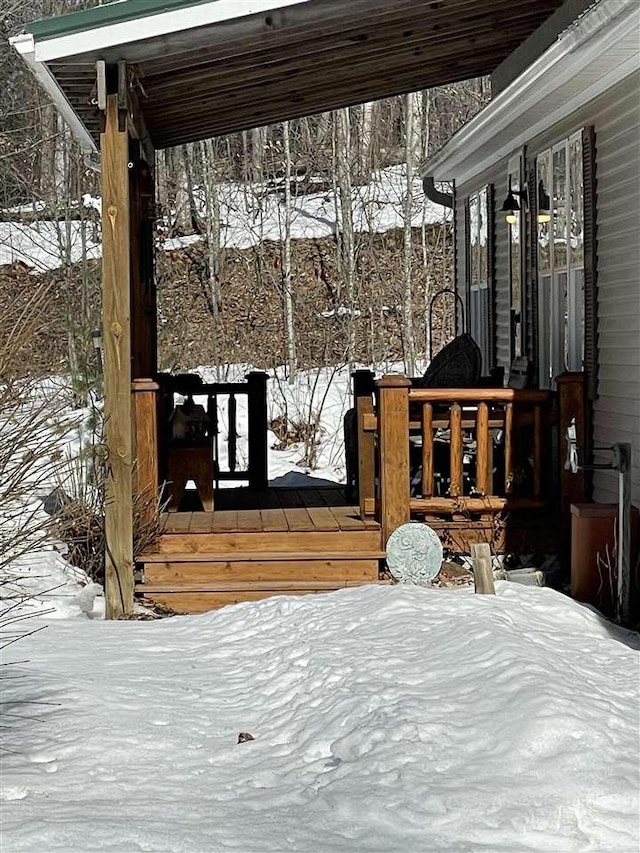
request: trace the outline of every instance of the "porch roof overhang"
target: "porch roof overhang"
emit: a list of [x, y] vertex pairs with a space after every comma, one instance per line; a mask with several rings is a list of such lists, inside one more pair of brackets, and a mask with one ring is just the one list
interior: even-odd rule
[[490, 73], [562, 4], [560, 0], [387, 0], [128, 0], [35, 23], [12, 41], [53, 99], [85, 149], [97, 150], [100, 127], [96, 93], [96, 63], [126, 61], [149, 138], [155, 148], [167, 147]]
[[457, 185], [465, 184], [510, 155], [640, 68], [640, 11], [636, 0], [601, 0], [558, 36], [556, 42], [469, 122], [437, 153], [426, 161], [421, 170], [423, 179], [431, 181], [455, 181]]

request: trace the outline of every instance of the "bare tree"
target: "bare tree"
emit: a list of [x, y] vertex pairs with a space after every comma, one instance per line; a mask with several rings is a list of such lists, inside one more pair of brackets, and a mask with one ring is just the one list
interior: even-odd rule
[[405, 369], [410, 376], [415, 374], [415, 344], [413, 322], [412, 267], [413, 257], [412, 232], [413, 200], [413, 172], [416, 143], [416, 139], [414, 95], [410, 93], [405, 96], [405, 153], [406, 175], [406, 192], [404, 210], [404, 262], [403, 266], [404, 278], [403, 323], [403, 342]]
[[347, 316], [348, 326], [347, 358], [350, 367], [354, 361], [355, 351], [355, 245], [353, 219], [351, 172], [352, 163], [350, 117], [349, 109], [345, 108], [336, 112], [336, 166], [340, 205], [341, 222], [340, 233], [340, 249], [342, 284], [340, 289], [341, 303], [344, 299], [347, 305], [341, 304], [337, 307]]
[[[207, 252], [207, 264], [209, 284], [209, 296], [208, 303], [212, 316], [214, 353], [218, 351], [218, 339], [220, 331], [220, 314], [222, 305], [221, 290], [221, 278], [222, 272], [220, 206], [219, 190], [215, 172], [215, 154], [212, 140], [208, 139], [200, 143], [204, 190], [205, 212], [205, 225]], [[220, 360], [216, 356], [216, 363]]]
[[285, 211], [284, 238], [282, 242], [282, 271], [284, 306], [284, 313], [287, 355], [288, 377], [289, 384], [294, 384], [297, 365], [294, 320], [294, 304], [291, 271], [291, 181], [292, 177], [289, 122], [285, 121], [282, 126], [283, 138], [285, 175], [284, 176], [284, 193]]

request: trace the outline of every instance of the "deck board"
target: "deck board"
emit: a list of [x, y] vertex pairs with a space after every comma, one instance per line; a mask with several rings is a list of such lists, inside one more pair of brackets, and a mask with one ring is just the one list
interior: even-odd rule
[[240, 532], [244, 533], [315, 532], [350, 532], [379, 530], [379, 524], [371, 519], [361, 519], [358, 508], [346, 502], [343, 489], [339, 487], [320, 487], [316, 488], [272, 488], [255, 492], [246, 488], [217, 490], [215, 498], [216, 511], [212, 512], [175, 512], [164, 514], [161, 520], [163, 532], [167, 534], [180, 534], [185, 533], [197, 535]]
[[232, 532], [237, 530], [238, 520], [238, 514], [237, 510], [222, 510], [220, 511], [214, 511], [212, 520], [211, 529], [211, 533]]
[[167, 520], [167, 531], [174, 532], [187, 532], [189, 531], [193, 514], [192, 512], [175, 512], [167, 515], [166, 522]]
[[285, 508], [284, 513], [287, 520], [288, 527], [290, 531], [305, 531], [314, 530], [315, 526], [308, 510], [303, 507], [295, 507], [293, 508]]
[[362, 519], [356, 514], [352, 508], [344, 507], [329, 507], [330, 511], [336, 519], [341, 530], [362, 530], [366, 529]]
[[213, 521], [214, 515], [215, 514], [202, 512], [193, 512], [189, 532], [194, 533], [210, 533]]
[[283, 509], [278, 508], [276, 509], [261, 509], [260, 513], [262, 524], [262, 530], [265, 532], [271, 532], [284, 531], [288, 530], [287, 520]]
[[239, 510], [237, 514], [237, 530], [240, 532], [263, 532], [261, 514], [259, 509], [248, 509], [244, 510]]
[[304, 499], [299, 490], [295, 489], [281, 489], [276, 493], [281, 505], [284, 509], [293, 508], [301, 508], [305, 506]]
[[336, 518], [328, 507], [310, 507], [308, 511], [313, 521], [315, 526], [318, 530], [329, 531], [337, 531], [341, 529]]

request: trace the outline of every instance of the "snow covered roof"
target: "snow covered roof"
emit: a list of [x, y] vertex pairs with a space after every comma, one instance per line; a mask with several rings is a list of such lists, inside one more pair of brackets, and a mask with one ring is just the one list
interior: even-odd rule
[[563, 0], [436, 0], [189, 0], [123, 0], [114, 3], [32, 24], [13, 41], [87, 150], [96, 149], [100, 126], [96, 89], [96, 62], [126, 62], [152, 144], [161, 148], [490, 73], [560, 6]]

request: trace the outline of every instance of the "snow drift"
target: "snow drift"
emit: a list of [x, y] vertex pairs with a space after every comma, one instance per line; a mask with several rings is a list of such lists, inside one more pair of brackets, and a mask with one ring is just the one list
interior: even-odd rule
[[[85, 853], [96, 850], [188, 853], [394, 853], [560, 851], [635, 851], [638, 839], [638, 652], [631, 648], [635, 635], [621, 633], [591, 611], [550, 590], [501, 583], [496, 597], [460, 591], [370, 587], [302, 598], [276, 598], [198, 616], [147, 622], [60, 621], [13, 647], [31, 663], [10, 667], [12, 679], [5, 682], [5, 701], [53, 703], [18, 706], [20, 716], [8, 718], [4, 762], [3, 851]], [[239, 732], [251, 733], [255, 739], [237, 744]]]

